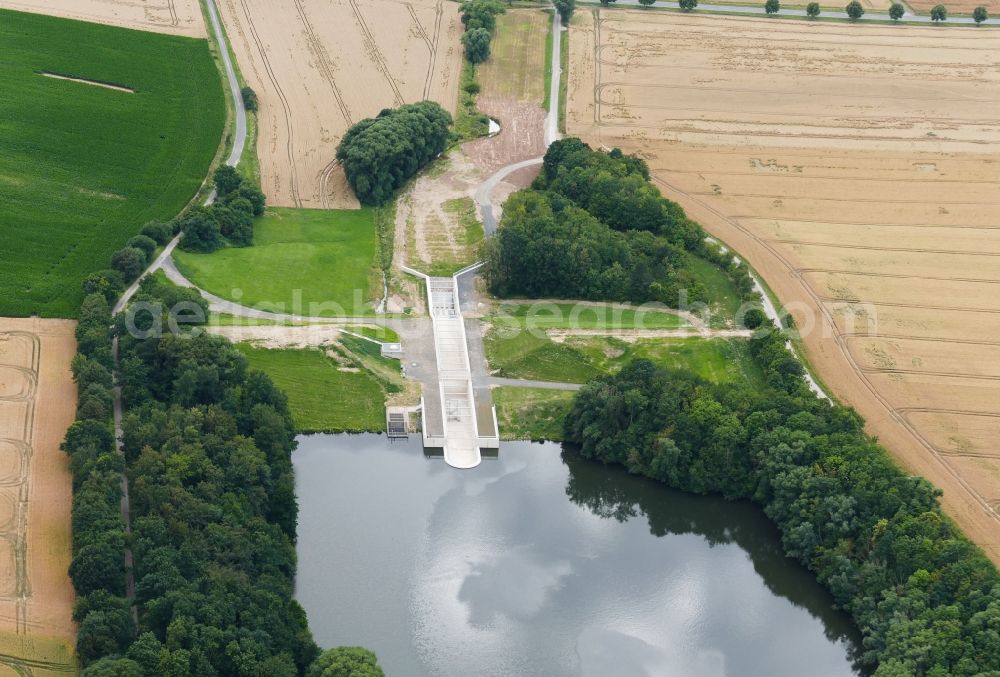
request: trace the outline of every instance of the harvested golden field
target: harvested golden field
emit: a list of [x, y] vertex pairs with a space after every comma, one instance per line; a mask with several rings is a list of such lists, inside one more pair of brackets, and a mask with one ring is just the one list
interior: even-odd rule
[[595, 144], [643, 154], [666, 196], [679, 202], [712, 233], [746, 256], [797, 319], [810, 362], [831, 392], [866, 416], [869, 428], [910, 472], [922, 474], [944, 490], [944, 508], [1000, 563], [1000, 256], [1000, 70], [996, 68], [1000, 34], [958, 29], [768, 21], [759, 19], [599, 10], [579, 13], [572, 25], [567, 129]]
[[0, 0], [0, 8], [36, 13], [135, 29], [194, 37], [206, 37], [206, 30], [199, 0]]
[[72, 553], [71, 544], [72, 481], [66, 456], [59, 447], [75, 414], [76, 392], [69, 366], [76, 350], [73, 321], [0, 318], [0, 672], [14, 674], [54, 674], [74, 671], [75, 627], [71, 619], [74, 595], [68, 572]]
[[219, 7], [244, 78], [260, 97], [257, 150], [260, 163], [262, 188], [273, 206], [326, 208], [358, 206], [335, 160], [336, 147], [345, 131], [353, 124], [386, 108], [430, 98], [454, 113], [462, 58], [458, 4], [438, 0], [417, 0], [405, 3], [388, 0], [295, 0], [289, 4], [267, 0], [220, 0]]

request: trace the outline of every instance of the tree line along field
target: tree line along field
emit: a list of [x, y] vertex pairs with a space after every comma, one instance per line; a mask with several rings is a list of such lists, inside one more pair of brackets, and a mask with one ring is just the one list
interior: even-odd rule
[[944, 490], [943, 506], [995, 561], [1000, 561], [1000, 457], [994, 441], [1000, 430], [997, 305], [1000, 205], [996, 145], [1000, 138], [1000, 76], [991, 64], [1000, 44], [1000, 35], [973, 30], [794, 22], [597, 10], [577, 13], [571, 27], [567, 128], [593, 143], [641, 153], [665, 196], [679, 202], [689, 215], [749, 259], [784, 304], [794, 307], [809, 359], [832, 392], [867, 417], [869, 428], [910, 472], [922, 474]]
[[[219, 145], [225, 122], [225, 104], [217, 70], [206, 41], [123, 29], [0, 9], [0, 86], [5, 94], [0, 100], [0, 263], [0, 315], [73, 317], [82, 298], [81, 281], [90, 273], [107, 267], [110, 255], [150, 219], [172, 219], [191, 199], [200, 187]], [[43, 72], [118, 86], [132, 92], [72, 80], [44, 77]]]

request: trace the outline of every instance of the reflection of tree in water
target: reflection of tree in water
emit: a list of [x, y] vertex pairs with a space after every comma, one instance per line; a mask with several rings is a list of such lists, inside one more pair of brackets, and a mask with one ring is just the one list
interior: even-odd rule
[[573, 503], [585, 507], [602, 518], [624, 522], [641, 515], [647, 518], [651, 533], [656, 536], [694, 534], [703, 537], [711, 546], [734, 543], [749, 555], [755, 570], [772, 593], [788, 600], [822, 621], [827, 639], [845, 644], [854, 669], [860, 671], [861, 639], [849, 616], [834, 609], [832, 598], [809, 571], [784, 555], [778, 530], [758, 506], [748, 501], [729, 501], [717, 496], [701, 496], [672, 490], [658, 482], [629, 474], [621, 468], [583, 459], [565, 447], [561, 456], [569, 471], [566, 493]]

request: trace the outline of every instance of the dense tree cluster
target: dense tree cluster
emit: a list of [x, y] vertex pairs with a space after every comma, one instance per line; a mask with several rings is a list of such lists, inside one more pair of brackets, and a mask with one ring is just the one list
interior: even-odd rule
[[577, 138], [569, 138], [552, 143], [543, 158], [543, 170], [532, 186], [537, 189], [561, 194], [608, 226], [619, 231], [644, 230], [666, 238], [673, 243], [686, 249], [697, 251], [701, 248], [705, 235], [700, 226], [688, 219], [679, 205], [662, 197], [658, 189], [651, 183], [648, 166], [641, 158], [626, 155], [616, 148], [608, 153], [595, 151]]
[[554, 0], [553, 3], [564, 25], [568, 25], [569, 22], [575, 9], [575, 0]]
[[[72, 366], [80, 395], [76, 422], [69, 428], [63, 448], [69, 454], [74, 483], [72, 580], [78, 596], [73, 618], [79, 625], [77, 653], [89, 677], [212, 676], [382, 675], [373, 654], [360, 648], [338, 649], [318, 656], [303, 610], [292, 598], [296, 562], [294, 545], [297, 514], [290, 455], [296, 443], [285, 397], [262, 372], [248, 370], [245, 358], [227, 340], [205, 334], [183, 336], [167, 333], [139, 339], [124, 330], [128, 323], [141, 332], [164, 318], [145, 310], [128, 320], [123, 315], [112, 320], [107, 299], [96, 292], [84, 300], [77, 332], [79, 352]], [[197, 293], [150, 277], [143, 280], [135, 301], [161, 304], [165, 312], [180, 302], [206, 309]], [[117, 452], [113, 432], [112, 334], [118, 334], [121, 347], [119, 378], [125, 404], [123, 454]], [[136, 626], [126, 593], [125, 544], [130, 543], [134, 559]], [[128, 538], [121, 508], [123, 470], [129, 478], [132, 534]]]
[[644, 161], [615, 150], [609, 153], [595, 151], [576, 138], [553, 142], [545, 155], [542, 172], [530, 189], [521, 191], [508, 198], [497, 234], [484, 245], [484, 276], [491, 291], [498, 296], [550, 297], [643, 302], [658, 301], [676, 308], [683, 292], [688, 302], [708, 301], [704, 287], [687, 268], [692, 254], [706, 259], [725, 270], [742, 296], [749, 300], [754, 296], [746, 267], [706, 240], [703, 230], [686, 216], [679, 205], [663, 198], [649, 180], [649, 171]]
[[73, 552], [70, 573], [77, 595], [73, 618], [78, 624], [77, 654], [85, 664], [103, 655], [123, 650], [134, 638], [134, 629], [125, 593], [124, 557], [127, 532], [120, 512], [122, 459], [117, 452], [112, 431], [113, 383], [110, 327], [111, 319], [108, 301], [101, 293], [87, 295], [83, 303], [76, 331], [79, 351], [73, 362], [73, 372], [79, 394], [76, 420], [68, 431], [62, 447], [70, 458], [74, 492], [72, 518]]
[[587, 212], [557, 193], [523, 189], [505, 201], [503, 218], [497, 233], [486, 245], [484, 251], [485, 269], [484, 274], [491, 292], [499, 296], [549, 297], [642, 302], [655, 301], [676, 305], [680, 288], [688, 289], [696, 301], [704, 297], [704, 290], [685, 274], [686, 252], [665, 239], [646, 231], [620, 232], [609, 228]]
[[363, 204], [378, 205], [387, 202], [403, 184], [444, 150], [448, 142], [451, 117], [440, 105], [430, 100], [381, 111], [377, 117], [364, 119], [351, 127], [340, 142], [336, 154], [357, 197]]
[[241, 97], [245, 109], [250, 112], [257, 112], [259, 104], [258, 102], [258, 98], [254, 90], [248, 86], [244, 86], [241, 90]]
[[378, 664], [377, 659], [374, 653], [362, 647], [338, 647], [324, 652], [317, 658], [307, 672], [305, 677], [384, 677], [384, 672]]
[[460, 4], [461, 19], [465, 28], [462, 38], [466, 59], [474, 64], [482, 63], [488, 59], [490, 54], [490, 44], [495, 31], [496, 23], [496, 16], [505, 13], [505, 7], [497, 0], [465, 0]]
[[185, 232], [179, 247], [190, 251], [211, 252], [228, 245], [241, 247], [253, 245], [253, 218], [263, 215], [265, 207], [265, 196], [259, 189], [245, 181], [232, 166], [222, 165], [215, 172], [214, 181], [217, 194], [216, 199], [211, 205], [193, 208], [177, 221], [175, 230]]
[[861, 661], [879, 676], [996, 674], [1000, 667], [1000, 577], [991, 563], [942, 513], [936, 499], [939, 494], [927, 481], [900, 472], [877, 443], [865, 434], [858, 414], [815, 397], [806, 387], [800, 364], [784, 349], [784, 338], [772, 331], [750, 341], [752, 353], [765, 372], [769, 385], [762, 393], [737, 384], [711, 385], [688, 373], [663, 371], [647, 361], [637, 361], [616, 375], [595, 380], [581, 390], [565, 423], [566, 438], [586, 457], [619, 464], [678, 489], [754, 500], [779, 527], [786, 553], [808, 566], [831, 592], [837, 605], [850, 613], [865, 636]]

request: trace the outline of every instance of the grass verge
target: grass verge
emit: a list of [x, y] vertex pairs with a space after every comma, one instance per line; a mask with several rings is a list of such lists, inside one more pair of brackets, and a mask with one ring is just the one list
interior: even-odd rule
[[558, 129], [561, 134], [566, 134], [566, 104], [568, 88], [568, 75], [569, 77], [568, 62], [570, 31], [566, 30], [560, 41], [560, 65], [561, 71], [557, 119]]
[[480, 86], [476, 78], [476, 66], [467, 60], [463, 60], [458, 92], [458, 102], [453, 127], [454, 144], [458, 144], [487, 135], [489, 130], [488, 117], [477, 109], [476, 99]]
[[544, 95], [542, 105], [543, 110], [548, 111], [551, 103], [551, 83], [553, 75], [553, 62], [552, 55], [554, 38], [552, 31], [552, 25], [554, 21], [554, 14], [550, 14], [546, 36], [545, 47], [545, 66], [544, 89]]
[[637, 309], [611, 304], [587, 303], [566, 303], [548, 302], [525, 304], [501, 302], [487, 321], [495, 327], [523, 328], [544, 330], [549, 329], [675, 329], [691, 326], [684, 318], [666, 311]]
[[349, 326], [344, 329], [378, 341], [391, 343], [400, 341], [399, 335], [396, 331], [389, 327], [378, 325], [380, 326]]
[[502, 438], [506, 440], [562, 441], [563, 422], [570, 409], [575, 392], [535, 388], [500, 387], [493, 390], [492, 394]]

